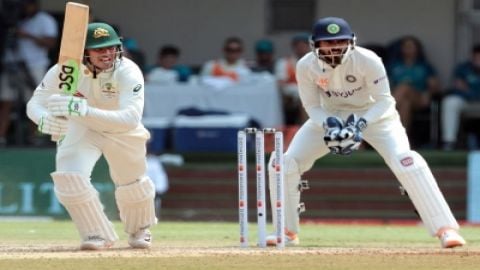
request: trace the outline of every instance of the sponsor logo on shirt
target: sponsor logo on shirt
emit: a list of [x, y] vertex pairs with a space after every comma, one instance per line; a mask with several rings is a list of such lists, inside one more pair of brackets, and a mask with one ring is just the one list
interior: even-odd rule
[[402, 165], [402, 166], [407, 167], [413, 165], [414, 161], [412, 157], [409, 156], [404, 158], [400, 161]]
[[377, 84], [383, 80], [384, 80], [388, 77], [385, 75], [379, 78], [374, 80], [374, 84]]
[[134, 93], [138, 92], [142, 89], [142, 85], [141, 84], [137, 84], [134, 88], [133, 91]]
[[340, 97], [347, 98], [354, 95], [354, 93], [359, 91], [363, 88], [360, 86], [358, 87], [353, 89], [347, 90], [330, 90], [326, 91], [327, 96], [330, 97]]
[[317, 81], [317, 85], [324, 89], [327, 89], [329, 83], [329, 79], [325, 78], [321, 78]]

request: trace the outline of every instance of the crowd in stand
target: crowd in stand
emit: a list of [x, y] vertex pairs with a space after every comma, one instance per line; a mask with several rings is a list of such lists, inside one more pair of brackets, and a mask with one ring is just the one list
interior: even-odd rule
[[[440, 148], [450, 150], [461, 147], [476, 148], [478, 143], [476, 135], [478, 131], [473, 128], [465, 129], [466, 122], [462, 122], [462, 113], [466, 110], [474, 111], [480, 108], [475, 102], [480, 102], [480, 45], [474, 46], [470, 58], [453, 68], [453, 82], [449, 85], [442, 85], [434, 66], [430, 62], [419, 39], [412, 36], [405, 36], [385, 46], [371, 44], [363, 46], [373, 50], [382, 58], [387, 68], [392, 93], [396, 100], [401, 119], [415, 147]], [[251, 75], [257, 73], [268, 74], [277, 81], [284, 112], [285, 125], [290, 126], [300, 125], [307, 118], [299, 100], [295, 76], [295, 64], [302, 56], [311, 51], [308, 33], [299, 33], [292, 36], [290, 43], [291, 54], [280, 58], [276, 53], [274, 43], [268, 39], [259, 39], [252, 48], [246, 48], [241, 37], [229, 37], [224, 40], [222, 55], [215, 59], [206, 61], [200, 68], [191, 67], [181, 64], [181, 52], [178, 46], [169, 44], [160, 47], [153, 66], [148, 66], [144, 54], [134, 39], [124, 39], [124, 56], [133, 59], [144, 72], [146, 82], [167, 85], [177, 83], [189, 83], [195, 78], [200, 78], [224, 85], [247, 82]], [[15, 50], [4, 45], [0, 75], [0, 147], [11, 145], [40, 145], [47, 140], [39, 140], [26, 120], [24, 126], [11, 124], [16, 120], [22, 119], [23, 101], [27, 100], [48, 66], [46, 61], [49, 52], [55, 49], [53, 40], [58, 39], [58, 26], [52, 17], [39, 9], [37, 1], [31, 0], [27, 2], [25, 17], [14, 27], [17, 31]], [[249, 49], [254, 50], [255, 59], [245, 59], [244, 52]], [[458, 134], [467, 132], [468, 143], [458, 140]], [[24, 74], [23, 84], [16, 83], [20, 74]], [[20, 87], [29, 90], [16, 95]], [[7, 38], [5, 32], [2, 36], [2, 46]], [[437, 141], [432, 141], [433, 135], [441, 136]], [[19, 140], [17, 136], [24, 136], [25, 140]], [[18, 129], [26, 129], [22, 134]]]

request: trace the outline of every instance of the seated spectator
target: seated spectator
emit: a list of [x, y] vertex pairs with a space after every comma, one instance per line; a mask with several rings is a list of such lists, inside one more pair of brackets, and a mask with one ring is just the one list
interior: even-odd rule
[[442, 124], [442, 138], [445, 150], [453, 150], [456, 144], [461, 113], [468, 103], [480, 101], [480, 44], [476, 44], [472, 49], [471, 56], [469, 60], [456, 66], [454, 70], [454, 84], [452, 89], [443, 100], [442, 105], [442, 112], [441, 116]]
[[397, 103], [397, 107], [402, 122], [408, 133], [411, 129], [412, 116], [414, 112], [423, 110], [429, 108], [433, 96], [440, 94], [440, 85], [434, 69], [430, 64], [425, 55], [420, 41], [414, 37], [410, 36], [406, 36], [401, 39], [398, 44], [398, 48], [392, 57], [388, 68], [389, 77], [391, 85], [392, 93]]
[[[24, 128], [22, 109], [24, 105], [30, 98], [36, 86], [40, 83], [50, 64], [50, 60], [48, 56], [50, 50], [55, 48], [58, 34], [58, 26], [55, 20], [51, 15], [40, 8], [40, 1], [36, 0], [24, 0], [18, 2], [20, 8], [20, 12], [23, 16], [10, 31], [15, 34], [14, 46], [6, 46], [3, 56], [0, 60], [3, 67], [0, 77], [0, 147], [7, 145], [7, 135], [10, 129], [11, 119], [11, 114], [16, 111], [20, 119], [17, 120], [15, 128], [19, 130]], [[40, 145], [45, 144], [46, 136], [37, 135], [36, 126], [30, 121], [24, 125], [28, 127], [28, 134], [26, 139], [29, 144], [36, 145]], [[24, 138], [18, 137], [14, 138], [19, 144], [23, 144]]]
[[294, 125], [303, 123], [307, 118], [300, 101], [295, 74], [296, 70], [296, 62], [307, 53], [311, 51], [309, 41], [310, 35], [306, 33], [300, 33], [292, 37], [291, 44], [292, 53], [289, 57], [280, 58], [275, 65], [275, 75], [277, 79], [282, 96], [285, 122], [288, 125]]
[[263, 39], [258, 41], [255, 45], [255, 62], [251, 68], [252, 72], [268, 72], [272, 74], [274, 73], [275, 60], [274, 55], [274, 46], [271, 40]]
[[149, 82], [160, 83], [165, 84], [169, 84], [181, 82], [187, 82], [192, 73], [191, 68], [178, 64], [179, 59], [180, 55], [180, 50], [176, 46], [172, 45], [167, 45], [160, 48], [158, 52], [156, 66], [147, 74], [146, 79]]
[[243, 42], [240, 38], [236, 37], [230, 37], [225, 40], [223, 48], [224, 57], [220, 59], [210, 60], [204, 64], [201, 70], [200, 75], [207, 79], [212, 77], [227, 81], [231, 83], [239, 82], [248, 80], [251, 74], [251, 71], [242, 57], [243, 53]]

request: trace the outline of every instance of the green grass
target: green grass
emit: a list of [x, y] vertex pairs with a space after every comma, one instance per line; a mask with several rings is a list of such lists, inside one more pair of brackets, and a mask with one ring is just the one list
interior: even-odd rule
[[[328, 155], [316, 161], [315, 166], [332, 168], [343, 168], [347, 167], [351, 168], [374, 167], [382, 167], [386, 166], [380, 155], [373, 150], [362, 150], [354, 152], [351, 156]], [[427, 161], [431, 167], [465, 167], [467, 164], [468, 152], [464, 151], [454, 151], [424, 150], [420, 150], [419, 152]], [[206, 154], [202, 153], [185, 153], [184, 157], [187, 166], [215, 166], [231, 166], [236, 163], [236, 153], [210, 153]], [[254, 162], [252, 158], [249, 162]], [[253, 152], [251, 156], [255, 156]]]
[[154, 245], [151, 250], [132, 250], [128, 248], [121, 224], [114, 223], [121, 239], [112, 250], [97, 252], [86, 252], [78, 251], [79, 240], [72, 222], [10, 222], [2, 221], [0, 225], [0, 269], [183, 269], [330, 269], [477, 269], [480, 262], [480, 227], [466, 226], [462, 228], [462, 232], [468, 243], [467, 247], [451, 250], [441, 250], [437, 239], [430, 237], [422, 226], [366, 225], [302, 224], [301, 247], [291, 247], [283, 250], [255, 248], [255, 225], [250, 223], [250, 238], [251, 248], [243, 249], [238, 247], [238, 224], [217, 222], [161, 222], [153, 229]]

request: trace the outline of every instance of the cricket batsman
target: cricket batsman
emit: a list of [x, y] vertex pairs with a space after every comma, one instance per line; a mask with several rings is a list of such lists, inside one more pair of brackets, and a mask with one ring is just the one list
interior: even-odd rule
[[[388, 80], [384, 66], [380, 58], [374, 52], [355, 45], [356, 38], [349, 25], [343, 18], [328, 17], [318, 20], [314, 25], [311, 40], [312, 51], [299, 60], [296, 67], [300, 98], [309, 118], [296, 134], [284, 155], [285, 185], [285, 203], [286, 245], [299, 245], [299, 209], [301, 185], [301, 175], [312, 167], [315, 161], [331, 152], [340, 155], [348, 155], [358, 148], [363, 139], [368, 142], [383, 158], [407, 192], [429, 233], [433, 236], [438, 237], [443, 248], [451, 248], [461, 246], [467, 242], [458, 234], [459, 226], [444, 198], [429, 167], [423, 157], [411, 149], [406, 132], [400, 121], [399, 115], [395, 108], [395, 101], [391, 94]], [[270, 164], [269, 169], [271, 198], [275, 198], [274, 169]], [[268, 236], [267, 244], [275, 245], [275, 237]]]
[[118, 238], [113, 226], [105, 214], [98, 193], [91, 182], [91, 174], [95, 164], [103, 154], [109, 166], [109, 171], [115, 186], [115, 197], [125, 232], [129, 235], [128, 242], [132, 248], [150, 248], [152, 239], [149, 228], [158, 222], [155, 216], [154, 203], [155, 190], [153, 184], [146, 174], [146, 142], [150, 136], [141, 121], [144, 104], [144, 79], [139, 67], [130, 60], [122, 56], [122, 43], [116, 31], [107, 23], [90, 23], [88, 26], [83, 65], [80, 71], [77, 94], [70, 96], [61, 94], [58, 85], [69, 79], [58, 75], [60, 65], [53, 66], [45, 76], [27, 105], [27, 116], [37, 124], [40, 132], [63, 138], [57, 143], [56, 162], [56, 171], [51, 173], [57, 198], [67, 210], [80, 234], [82, 250], [101, 250], [111, 247]]

